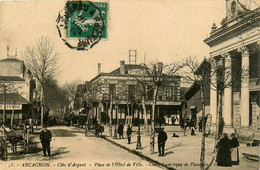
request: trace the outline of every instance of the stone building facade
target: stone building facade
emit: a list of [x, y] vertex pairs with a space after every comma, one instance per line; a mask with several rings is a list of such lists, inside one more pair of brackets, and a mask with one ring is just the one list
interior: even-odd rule
[[[251, 136], [255, 134], [259, 129], [260, 111], [260, 101], [259, 97], [260, 89], [260, 53], [259, 49], [260, 41], [260, 8], [258, 7], [251, 9], [245, 9], [248, 7], [235, 0], [226, 0], [226, 17], [222, 20], [220, 28], [217, 28], [215, 24], [213, 24], [210, 36], [203, 41], [210, 47], [210, 56], [212, 73], [216, 70], [220, 61], [224, 64], [227, 70], [226, 71], [231, 73], [228, 79], [232, 82], [230, 86], [224, 89], [223, 108], [223, 114], [226, 130], [240, 132], [246, 135]], [[212, 83], [210, 93], [210, 112], [212, 115], [212, 121], [213, 125], [216, 124], [218, 108], [217, 107], [218, 99], [217, 90], [214, 85], [214, 83], [217, 87], [218, 82], [217, 73], [212, 78]]]

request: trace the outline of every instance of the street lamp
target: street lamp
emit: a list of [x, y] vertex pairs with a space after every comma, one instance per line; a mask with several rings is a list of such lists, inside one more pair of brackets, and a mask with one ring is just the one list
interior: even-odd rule
[[136, 149], [143, 149], [141, 143], [141, 137], [140, 133], [141, 135], [140, 128], [140, 113], [141, 103], [139, 102], [137, 103], [138, 115], [138, 129], [137, 142]]

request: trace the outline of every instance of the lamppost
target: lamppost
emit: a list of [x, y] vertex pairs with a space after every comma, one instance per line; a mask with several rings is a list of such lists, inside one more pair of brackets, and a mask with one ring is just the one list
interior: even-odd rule
[[139, 102], [137, 103], [138, 115], [138, 131], [137, 135], [138, 133], [137, 138], [137, 142], [136, 149], [143, 149], [141, 143], [141, 139], [140, 124], [140, 113], [141, 103]]

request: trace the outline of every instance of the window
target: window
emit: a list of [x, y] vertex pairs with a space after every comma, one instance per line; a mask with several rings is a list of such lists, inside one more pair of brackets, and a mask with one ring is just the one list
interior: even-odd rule
[[167, 87], [166, 88], [166, 100], [172, 100], [173, 98], [173, 87], [169, 86]]
[[19, 119], [22, 120], [23, 118], [23, 114], [21, 113], [19, 113]]
[[116, 95], [116, 84], [109, 84], [109, 93], [110, 97], [112, 94], [114, 98]]
[[128, 100], [131, 101], [135, 99], [135, 85], [128, 85]]
[[176, 85], [174, 85], [174, 100], [177, 101], [178, 99], [178, 86]]
[[148, 100], [152, 100], [153, 98], [153, 90], [152, 86], [146, 86], [146, 99]]
[[15, 120], [19, 119], [19, 114], [17, 113], [14, 114], [14, 119], [17, 119]]

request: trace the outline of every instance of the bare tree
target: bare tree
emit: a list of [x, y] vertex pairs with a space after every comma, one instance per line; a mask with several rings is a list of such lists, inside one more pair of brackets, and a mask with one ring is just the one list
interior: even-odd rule
[[44, 114], [46, 110], [45, 109], [46, 102], [44, 97], [46, 92], [44, 86], [49, 77], [55, 78], [57, 75], [59, 71], [58, 62], [59, 62], [59, 58], [58, 54], [55, 50], [54, 46], [51, 42], [48, 37], [40, 37], [35, 46], [33, 47], [27, 47], [24, 52], [23, 55], [24, 58], [27, 66], [31, 72], [33, 77], [35, 77], [39, 83], [41, 95], [41, 125], [43, 128], [43, 120]]
[[[199, 65], [198, 61], [196, 57], [190, 57], [185, 60], [186, 69], [182, 73], [184, 80], [194, 83], [199, 84], [200, 88], [200, 96], [202, 104], [202, 118], [203, 122], [202, 129], [201, 152], [200, 163], [202, 169], [204, 169], [205, 159], [205, 121], [205, 91], [211, 89], [217, 91], [217, 100], [218, 98], [217, 106], [216, 129], [215, 142], [215, 146], [222, 133], [221, 120], [223, 119], [222, 115], [223, 109], [223, 98], [225, 89], [231, 87], [235, 80], [231, 78], [232, 75], [231, 70], [232, 72], [231, 63], [231, 57], [227, 54], [221, 56], [217, 58], [213, 58], [210, 60], [204, 59], [205, 63], [203, 62]], [[240, 69], [244, 71], [244, 68]]]
[[46, 108], [50, 109], [54, 116], [62, 118], [63, 117], [64, 117], [66, 109], [69, 103], [69, 98], [67, 94], [63, 88], [58, 85], [57, 81], [50, 78], [45, 84], [45, 94], [46, 104]]
[[208, 65], [209, 64], [204, 65], [202, 69], [198, 70], [199, 66], [200, 66], [196, 57], [189, 57], [184, 61], [185, 65], [184, 69], [183, 70], [182, 75], [184, 79], [184, 81], [186, 81], [190, 83], [198, 83], [200, 87], [200, 97], [202, 104], [202, 134], [201, 145], [200, 164], [200, 169], [204, 170], [205, 160], [205, 120], [205, 100], [204, 102], [205, 96], [205, 92], [207, 83], [209, 83], [211, 79], [212, 74], [215, 74], [215, 72], [213, 73], [210, 72], [210, 64]]
[[147, 111], [145, 103], [147, 94], [150, 91], [154, 89], [150, 88], [152, 89], [147, 89], [148, 86], [147, 75], [145, 75], [145, 70], [143, 69], [141, 74], [143, 75], [139, 76], [141, 75], [132, 75], [132, 77], [134, 77], [137, 83], [136, 84], [137, 88], [136, 89], [136, 98], [139, 100], [141, 100], [143, 112], [144, 118], [144, 126], [147, 131], [149, 130], [148, 127]]
[[161, 87], [167, 85], [169, 82], [173, 77], [172, 76], [176, 75], [179, 70], [183, 67], [183, 65], [179, 63], [175, 63], [168, 65], [163, 65], [163, 63], [161, 62], [155, 62], [148, 65], [144, 64], [146, 74], [149, 79], [150, 83], [149, 83], [152, 87], [153, 91], [152, 104], [152, 109], [151, 126], [151, 130], [150, 149], [150, 153], [153, 154], [154, 152], [155, 131], [155, 112], [156, 104], [158, 96], [158, 93]]
[[[64, 83], [66, 84], [62, 86], [64, 87], [62, 87], [66, 94], [66, 95], [69, 99], [70, 104], [74, 102], [77, 91], [77, 88], [78, 84], [82, 83], [78, 80], [74, 80], [76, 81], [73, 81], [69, 83]], [[73, 108], [69, 108], [71, 109]], [[69, 110], [71, 111], [73, 110]]]

